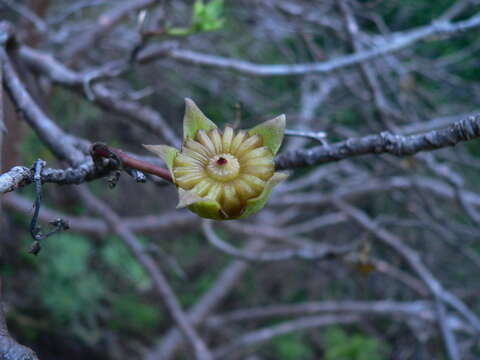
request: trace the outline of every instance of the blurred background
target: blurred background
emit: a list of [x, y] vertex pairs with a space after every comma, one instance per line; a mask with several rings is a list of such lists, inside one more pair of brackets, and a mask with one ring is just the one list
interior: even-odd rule
[[[176, 210], [176, 191], [161, 181], [149, 179], [144, 185], [123, 173], [112, 190], [104, 177], [79, 186], [44, 184], [40, 218], [46, 229], [46, 221], [62, 216], [72, 228], [46, 239], [38, 256], [27, 253], [32, 241], [29, 228], [35, 191], [31, 185], [1, 196], [0, 265], [6, 318], [13, 338], [35, 350], [40, 359], [195, 359], [194, 352], [178, 331], [154, 280], [128, 241], [133, 239], [163, 275], [191, 325], [216, 359], [285, 360], [480, 359], [479, 333], [480, 205], [480, 155], [478, 139], [453, 147], [403, 158], [386, 155], [368, 155], [291, 171], [290, 179], [275, 189], [265, 210], [246, 220], [208, 224], [186, 210]], [[43, 112], [85, 149], [89, 142], [103, 142], [154, 162], [140, 144], [179, 144], [185, 97], [192, 98], [205, 113], [221, 127], [229, 123], [243, 129], [285, 112], [288, 129], [325, 133], [327, 143], [387, 131], [408, 136], [445, 127], [480, 112], [480, 2], [476, 0], [324, 0], [151, 1], [147, 0], [0, 0], [0, 17], [12, 24], [18, 43], [10, 55], [24, 84]], [[5, 95], [5, 128], [1, 142], [2, 172], [16, 165], [30, 166], [40, 157], [52, 168], [65, 168], [70, 165], [58, 159]], [[280, 152], [320, 145], [317, 139], [288, 135]], [[71, 82], [39, 66], [51, 60], [79, 77]], [[241, 254], [227, 253], [211, 244], [217, 240], [230, 243]]]

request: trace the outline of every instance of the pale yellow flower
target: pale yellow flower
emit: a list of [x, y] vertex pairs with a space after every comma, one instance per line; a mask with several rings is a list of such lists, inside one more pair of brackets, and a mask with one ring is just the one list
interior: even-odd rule
[[283, 115], [259, 125], [248, 131], [242, 130], [235, 132], [232, 127], [226, 126], [223, 132], [200, 111], [193, 101], [187, 99], [184, 123], [184, 141], [181, 151], [164, 145], [145, 145], [148, 149], [161, 156], [169, 167], [173, 180], [179, 191], [179, 207], [187, 207], [202, 217], [220, 220], [243, 218], [256, 212], [264, 206], [274, 185], [286, 177], [285, 173], [275, 173], [274, 164], [274, 156], [281, 144], [285, 126], [285, 116]]

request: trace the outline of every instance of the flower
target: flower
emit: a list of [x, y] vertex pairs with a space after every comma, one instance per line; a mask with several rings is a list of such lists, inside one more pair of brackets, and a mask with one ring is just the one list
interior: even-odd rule
[[285, 127], [285, 116], [282, 115], [258, 125], [252, 129], [235, 132], [231, 126], [226, 126], [222, 133], [215, 124], [204, 115], [191, 99], [186, 99], [186, 110], [183, 122], [184, 135], [182, 149], [179, 151], [172, 147], [164, 145], [144, 145], [147, 149], [160, 156], [166, 163], [179, 193], [179, 201], [177, 208], [187, 207], [201, 217], [219, 220], [227, 220], [247, 217], [263, 208], [274, 186], [287, 177], [286, 173], [274, 172], [274, 156], [277, 152], [283, 139]]

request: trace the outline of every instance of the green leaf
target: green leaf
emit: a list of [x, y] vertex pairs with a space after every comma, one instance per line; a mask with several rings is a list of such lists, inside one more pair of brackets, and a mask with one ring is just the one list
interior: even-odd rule
[[48, 252], [49, 260], [38, 263], [35, 281], [32, 285], [37, 292], [42, 305], [48, 312], [49, 318], [53, 320], [52, 326], [71, 326], [78, 323], [78, 327], [71, 327], [71, 331], [79, 335], [82, 329], [91, 333], [95, 333], [95, 325], [88, 321], [94, 318], [101, 307], [102, 300], [108, 299], [108, 289], [104, 278], [91, 270], [91, 264], [96, 254], [96, 250], [92, 244], [91, 239], [72, 233], [60, 233], [51, 241], [45, 242], [43, 251]]
[[205, 5], [204, 10], [206, 19], [213, 21], [218, 20], [222, 14], [223, 10], [223, 0], [212, 0], [207, 4]]
[[173, 169], [174, 161], [178, 152], [178, 150], [170, 146], [164, 145], [143, 145], [144, 147], [161, 158], [165, 163], [167, 166], [169, 170], [173, 180], [175, 180], [173, 172]]
[[[108, 238], [101, 250], [101, 256], [102, 260], [107, 266], [112, 273], [131, 284], [140, 291], [148, 289], [151, 285], [151, 281], [148, 275], [117, 237], [112, 236]], [[147, 242], [143, 237], [137, 236], [138, 239], [142, 244]]]
[[186, 109], [183, 121], [183, 137], [185, 141], [189, 137], [194, 138], [198, 130], [204, 130], [207, 132], [217, 127], [213, 122], [206, 117], [192, 100], [186, 97], [185, 101], [186, 105]]
[[166, 30], [168, 34], [168, 35], [175, 36], [184, 36], [189, 35], [193, 33], [193, 31], [191, 28], [177, 27], [171, 27]]
[[276, 172], [267, 182], [261, 194], [256, 197], [248, 200], [245, 210], [239, 218], [244, 218], [249, 216], [257, 212], [263, 208], [268, 200], [270, 194], [274, 186], [285, 180], [288, 176], [288, 174], [284, 172]]
[[204, 11], [205, 6], [203, 2], [203, 0], [196, 0], [194, 3], [192, 11], [192, 18], [195, 22], [196, 19], [200, 19]]
[[152, 332], [159, 324], [162, 319], [161, 311], [158, 307], [140, 302], [138, 297], [128, 294], [113, 299], [112, 302], [111, 310], [115, 315], [108, 323], [110, 329], [128, 331], [140, 333], [144, 335]]
[[256, 126], [248, 131], [249, 135], [258, 134], [263, 140], [263, 144], [269, 148], [275, 156], [278, 151], [282, 143], [284, 135], [286, 123], [286, 119], [284, 114], [283, 114], [275, 118], [264, 122]]
[[192, 21], [190, 29], [193, 32], [211, 31], [219, 29], [223, 26], [224, 20], [221, 16], [223, 11], [223, 0], [214, 0], [210, 1], [205, 5], [202, 0], [196, 0], [193, 6], [192, 15]]
[[303, 340], [302, 334], [294, 333], [292, 334], [285, 334], [273, 339], [271, 343], [276, 356], [273, 357], [284, 360], [313, 359], [313, 354], [311, 348], [307, 342], [308, 341]]
[[347, 334], [343, 329], [335, 326], [329, 328], [324, 331], [324, 346], [325, 350], [324, 355], [324, 360], [336, 360], [340, 359], [357, 360], [383, 360], [388, 358], [389, 346], [385, 343], [375, 338], [359, 333], [351, 335]]

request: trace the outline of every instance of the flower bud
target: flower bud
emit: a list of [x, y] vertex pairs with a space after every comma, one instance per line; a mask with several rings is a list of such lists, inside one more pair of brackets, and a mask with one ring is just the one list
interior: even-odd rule
[[179, 203], [177, 207], [187, 207], [202, 217], [220, 220], [243, 218], [256, 212], [264, 206], [274, 185], [286, 178], [284, 173], [275, 173], [274, 164], [274, 156], [282, 143], [286, 117], [283, 115], [259, 125], [248, 131], [242, 130], [235, 132], [232, 127], [226, 126], [223, 132], [200, 111], [193, 101], [187, 99], [184, 121], [184, 141], [181, 151], [162, 145], [145, 145], [148, 149], [162, 157], [168, 166], [175, 184], [179, 191]]

